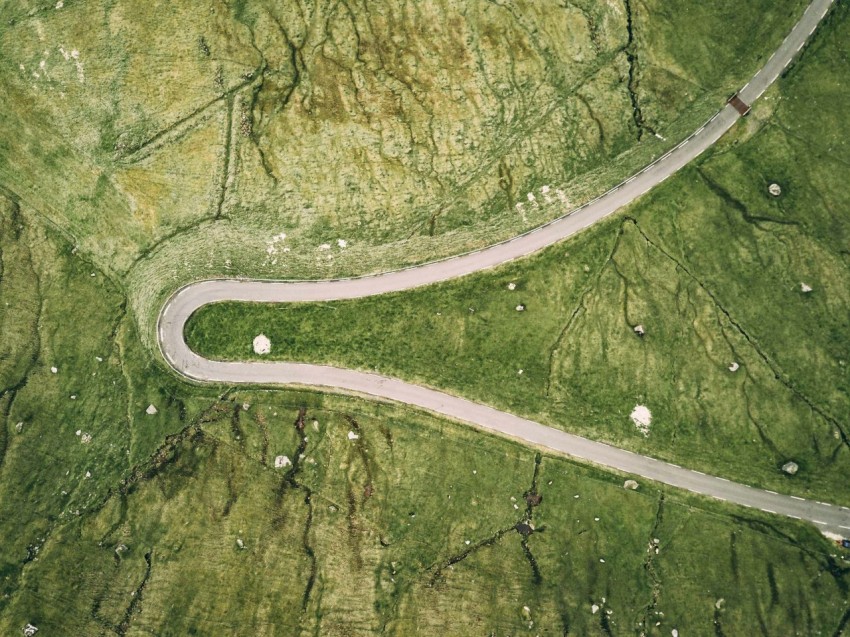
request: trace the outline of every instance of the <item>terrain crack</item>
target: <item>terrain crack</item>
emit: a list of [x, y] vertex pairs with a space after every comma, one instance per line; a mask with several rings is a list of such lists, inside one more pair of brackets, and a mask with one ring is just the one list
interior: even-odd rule
[[736, 198], [728, 191], [717, 182], [707, 175], [703, 167], [697, 166], [696, 171], [712, 192], [724, 202], [740, 213], [744, 221], [759, 228], [761, 230], [768, 231], [760, 225], [766, 223], [771, 223], [789, 226], [800, 226], [799, 222], [792, 220], [785, 220], [767, 216], [755, 215], [750, 214], [749, 210], [745, 204]]
[[636, 43], [634, 36], [634, 18], [632, 6], [633, 0], [623, 0], [626, 13], [627, 43], [624, 50], [629, 66], [627, 87], [632, 107], [632, 114], [634, 123], [637, 129], [637, 139], [641, 141], [645, 131], [655, 135], [656, 131], [647, 124], [644, 118], [637, 93], [638, 88]]
[[770, 357], [762, 350], [754, 339], [721, 303], [716, 294], [711, 290], [681, 262], [647, 235], [634, 218], [628, 217], [646, 241], [672, 262], [701, 288], [731, 324], [753, 349], [766, 366], [772, 371], [776, 379], [797, 398], [810, 408], [814, 412], [838, 431], [843, 444], [850, 450], [850, 439], [845, 429], [837, 419], [827, 412], [800, 390], [796, 386]]
[[275, 503], [278, 509], [278, 513], [273, 519], [273, 524], [278, 527], [285, 522], [285, 516], [279, 511], [284, 497], [288, 490], [301, 491], [304, 495], [304, 503], [307, 507], [306, 518], [301, 538], [302, 548], [310, 566], [310, 570], [301, 601], [301, 612], [306, 611], [316, 579], [317, 571], [317, 561], [310, 537], [313, 520], [312, 488], [298, 481], [297, 477], [301, 470], [301, 462], [307, 447], [308, 441], [305, 432], [305, 427], [307, 411], [306, 407], [300, 407], [294, 426], [299, 434], [299, 444], [291, 460], [292, 464], [284, 475], [276, 493]]
[[428, 583], [428, 587], [433, 587], [442, 579], [444, 571], [453, 567], [481, 549], [492, 546], [498, 542], [502, 537], [512, 531], [519, 533], [523, 537], [520, 543], [524, 556], [528, 560], [532, 573], [533, 581], [535, 585], [541, 584], [542, 580], [538, 564], [528, 545], [528, 539], [534, 532], [544, 532], [545, 526], [535, 529], [533, 525], [533, 509], [542, 502], [542, 497], [538, 492], [538, 477], [542, 456], [538, 451], [534, 458], [534, 467], [531, 487], [522, 495], [526, 501], [526, 508], [521, 518], [513, 525], [499, 529], [491, 535], [468, 546], [463, 550], [451, 556], [438, 564], [428, 568], [432, 573]]
[[125, 612], [123, 620], [115, 629], [116, 634], [123, 637], [129, 628], [134, 616], [141, 613], [141, 606], [144, 590], [151, 575], [153, 550], [152, 549], [143, 556], [146, 563], [146, 568], [144, 576], [141, 582], [132, 594], [132, 599]]
[[560, 349], [560, 345], [576, 319], [582, 310], [586, 310], [585, 300], [590, 293], [597, 287], [605, 268], [612, 260], [618, 248], [624, 232], [624, 223], [621, 223], [611, 249], [607, 257], [599, 267], [591, 283], [582, 292], [578, 303], [570, 315], [566, 323], [562, 329], [549, 352], [548, 371], [544, 395], [547, 397], [550, 395], [551, 383], [554, 371], [554, 364], [556, 355]]
[[651, 616], [657, 607], [660, 596], [662, 582], [655, 567], [655, 557], [659, 551], [658, 531], [663, 521], [665, 494], [660, 492], [655, 518], [649, 536], [643, 568], [649, 578], [651, 585], [651, 598], [644, 610], [644, 626], [650, 626], [653, 618]]

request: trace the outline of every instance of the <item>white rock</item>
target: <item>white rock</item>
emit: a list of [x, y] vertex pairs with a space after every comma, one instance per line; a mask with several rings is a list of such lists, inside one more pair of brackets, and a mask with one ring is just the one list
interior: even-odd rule
[[148, 404], [150, 405], [146, 408], [146, 414], [150, 415], [154, 415], [158, 413], [158, 412], [157, 408], [152, 404]]
[[599, 606], [595, 604], [594, 603], [591, 607], [592, 614], [596, 614], [598, 612], [599, 608]]
[[92, 438], [91, 434], [87, 433], [83, 433], [81, 437], [81, 443], [83, 444], [87, 444], [91, 443], [92, 439]]
[[239, 549], [243, 549], [245, 548], [243, 540], [241, 538], [237, 538], [236, 541], [236, 543]]
[[85, 475], [86, 480], [87, 479], [90, 478], [92, 474], [91, 473], [90, 471], [87, 471]]
[[245, 402], [247, 403], [243, 403], [242, 407], [243, 411], [247, 411], [249, 410], [251, 405], [250, 404], [250, 403]]
[[508, 284], [508, 289], [512, 291], [516, 289], [516, 284], [512, 282]]
[[253, 350], [256, 354], [263, 355], [270, 353], [271, 349], [271, 343], [268, 337], [263, 334], [259, 334], [254, 338], [253, 343]]
[[16, 423], [15, 429], [17, 433], [21, 433], [24, 425], [23, 421]]
[[803, 282], [801, 282], [801, 290], [803, 293], [807, 293], [811, 292], [813, 288], [809, 285]]
[[636, 427], [644, 436], [648, 436], [650, 428], [652, 417], [650, 410], [645, 405], [636, 405], [630, 414], [630, 418]]
[[643, 325], [638, 325], [634, 327], [634, 331], [636, 335], [640, 336], [644, 336], [645, 334], [645, 329]]
[[280, 455], [275, 457], [274, 466], [276, 468], [282, 468], [287, 466], [291, 466], [292, 463], [288, 457], [284, 455]]
[[58, 368], [54, 366], [50, 368], [50, 371], [54, 374], [58, 373]]
[[23, 628], [23, 633], [25, 637], [33, 637], [37, 633], [39, 629], [33, 624], [27, 623], [24, 629]]
[[780, 196], [782, 191], [780, 185], [776, 183], [771, 183], [768, 188], [769, 193], [773, 196], [776, 197]]
[[525, 311], [526, 307], [524, 304], [520, 304], [515, 307], [516, 311], [520, 312]]
[[729, 366], [728, 368], [730, 372], [735, 372], [739, 369], [740, 365], [736, 362], [732, 362]]
[[347, 246], [348, 245], [346, 240], [342, 239], [338, 239], [337, 242], [338, 247], [342, 248], [346, 248]]
[[98, 362], [103, 362], [103, 358], [99, 356], [97, 356], [95, 357]]
[[77, 430], [75, 433], [75, 435], [79, 437], [80, 436], [82, 432], [81, 430]]
[[632, 490], [636, 490], [639, 486], [639, 485], [635, 480], [629, 479], [624, 482], [623, 487], [626, 489]]
[[677, 629], [673, 629], [671, 632], [672, 637], [678, 637], [679, 635], [679, 633]]
[[349, 440], [355, 440], [359, 439], [359, 435], [353, 432], [354, 431], [349, 431], [347, 435]]

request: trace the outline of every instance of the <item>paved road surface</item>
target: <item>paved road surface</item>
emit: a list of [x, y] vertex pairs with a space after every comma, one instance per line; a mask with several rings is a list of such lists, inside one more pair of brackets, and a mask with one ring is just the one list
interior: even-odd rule
[[[480, 271], [535, 252], [572, 235], [625, 206], [693, 160], [731, 128], [740, 115], [729, 104], [679, 146], [599, 198], [546, 225], [502, 243], [469, 254], [385, 274], [344, 280], [301, 282], [242, 280], [213, 280], [197, 282], [180, 289], [164, 306], [158, 324], [160, 347], [167, 362], [185, 377], [204, 382], [264, 384], [289, 384], [337, 389], [400, 402], [471, 424], [476, 427], [570, 455], [580, 459], [726, 501], [812, 522], [824, 531], [850, 536], [850, 509], [773, 493], [697, 472], [574, 435], [439, 391], [368, 373], [319, 365], [278, 362], [217, 362], [200, 357], [189, 349], [183, 337], [185, 323], [200, 306], [219, 301], [302, 302], [358, 298], [414, 288]], [[833, 0], [814, 0], [781, 46], [738, 95], [750, 104], [773, 82], [801, 48], [829, 8]]]

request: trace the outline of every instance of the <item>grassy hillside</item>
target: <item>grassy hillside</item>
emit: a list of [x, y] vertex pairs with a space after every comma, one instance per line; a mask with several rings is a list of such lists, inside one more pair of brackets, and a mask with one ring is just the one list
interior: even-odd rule
[[[848, 556], [808, 525], [692, 496], [641, 480], [637, 491], [622, 488], [627, 479], [398, 406], [321, 393], [194, 386], [180, 381], [153, 357], [148, 329], [164, 295], [189, 278], [216, 275], [315, 276], [380, 269], [480, 245], [559, 214], [558, 187], [570, 202], [585, 200], [682, 137], [747, 78], [795, 21], [804, 2], [713, 3], [711, 10], [679, 0], [539, 6], [535, 3], [140, 3], [9, 2], [0, 6], [0, 546], [0, 634], [16, 635], [30, 622], [44, 635], [368, 634], [545, 635], [841, 634], [848, 624]], [[712, 470], [774, 484], [778, 459], [793, 453], [802, 471], [781, 489], [845, 499], [844, 471], [846, 236], [842, 217], [846, 127], [840, 113], [848, 9], [840, 7], [813, 49], [733, 141], [628, 214], [523, 264], [433, 290], [351, 305], [276, 308], [213, 307], [192, 325], [194, 343], [222, 355], [243, 357], [256, 329], [271, 334], [275, 356], [317, 356], [434, 383], [437, 370], [450, 389], [658, 455], [686, 456], [694, 467], [712, 453]], [[640, 400], [656, 416], [648, 439], [637, 438], [626, 414]], [[766, 199], [766, 179], [782, 183], [782, 198]], [[630, 330], [637, 320], [648, 328], [641, 341]]]
[[[202, 308], [187, 326], [188, 341], [199, 351], [214, 358], [257, 358], [250, 345], [259, 332], [271, 338], [273, 359], [321, 362], [373, 370], [446, 389], [541, 421], [689, 466], [770, 488], [850, 503], [846, 479], [850, 464], [850, 352], [846, 335], [850, 313], [846, 184], [850, 178], [844, 121], [834, 116], [850, 96], [846, 63], [850, 28], [846, 7], [835, 11], [814, 45], [737, 131], [702, 159], [616, 217], [538, 255], [493, 271], [417, 291], [347, 302], [283, 306], [223, 303]], [[650, 436], [644, 436], [627, 417], [636, 404], [647, 404], [654, 417]], [[780, 466], [792, 458], [803, 468], [793, 479], [781, 474]], [[778, 198], [768, 193], [771, 182], [782, 186]], [[647, 331], [642, 339], [633, 330], [639, 324]]]

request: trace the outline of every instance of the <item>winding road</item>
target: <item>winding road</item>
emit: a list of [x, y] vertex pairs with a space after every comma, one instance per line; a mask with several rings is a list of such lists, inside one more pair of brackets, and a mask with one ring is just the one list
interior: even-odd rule
[[[632, 202], [701, 154], [733, 126], [740, 116], [734, 106], [728, 105], [671, 151], [598, 198], [541, 227], [507, 241], [471, 253], [402, 270], [359, 278], [319, 281], [209, 280], [190, 284], [177, 291], [165, 304], [158, 320], [158, 339], [164, 359], [179, 373], [192, 380], [206, 382], [262, 384], [289, 384], [342, 390], [407, 404], [496, 433], [600, 465], [725, 501], [815, 523], [819, 529], [850, 537], [850, 508], [783, 495], [718, 478], [581, 437], [439, 391], [370, 373], [319, 365], [279, 362], [227, 362], [208, 360], [191, 351], [184, 339], [184, 326], [192, 314], [201, 306], [220, 301], [279, 302], [309, 302], [358, 298], [415, 288], [481, 271], [533, 253], [573, 235]], [[747, 105], [753, 102], [772, 84], [806, 42], [832, 4], [833, 0], [813, 0], [779, 48], [738, 94]]]

